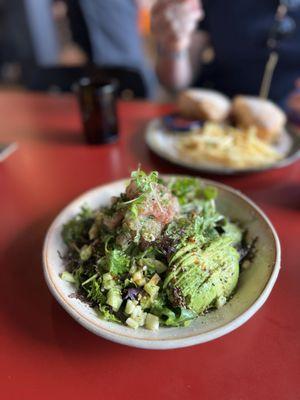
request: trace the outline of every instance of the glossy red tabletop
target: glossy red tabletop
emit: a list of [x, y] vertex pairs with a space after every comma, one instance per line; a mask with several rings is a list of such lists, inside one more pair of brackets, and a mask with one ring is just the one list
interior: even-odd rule
[[88, 147], [83, 143], [77, 106], [72, 96], [57, 96], [0, 92], [0, 129], [1, 141], [18, 141], [19, 149], [0, 165], [0, 246], [1, 250], [0, 331], [1, 342], [0, 355], [0, 398], [4, 400], [65, 399], [120, 399], [124, 400], [147, 399], [293, 400], [300, 397], [300, 162], [281, 170], [246, 176], [222, 178], [212, 177], [243, 191], [261, 207], [271, 219], [279, 235], [282, 246], [282, 269], [274, 289], [262, 309], [239, 329], [213, 342], [188, 348], [169, 351], [150, 351], [131, 348], [112, 343], [93, 335], [75, 322], [52, 298], [43, 279], [41, 257], [42, 244], [47, 228], [60, 209], [85, 190], [128, 175], [140, 162], [146, 171], [154, 169], [168, 173], [184, 173], [185, 171], [167, 164], [150, 153], [143, 140], [143, 130], [148, 120], [167, 112], [171, 107], [142, 102], [120, 103], [120, 139], [118, 143], [104, 146]]

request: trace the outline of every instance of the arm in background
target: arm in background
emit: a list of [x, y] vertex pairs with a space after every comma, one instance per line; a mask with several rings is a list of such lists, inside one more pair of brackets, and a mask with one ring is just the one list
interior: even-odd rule
[[203, 19], [204, 13], [199, 2], [194, 0], [161, 0], [154, 5], [152, 12], [152, 28], [156, 42], [157, 48], [157, 61], [156, 68], [158, 76], [162, 84], [172, 90], [179, 90], [184, 88], [191, 84], [195, 75], [198, 74], [201, 67], [201, 54], [209, 42], [209, 37], [206, 33], [196, 30], [199, 21]]

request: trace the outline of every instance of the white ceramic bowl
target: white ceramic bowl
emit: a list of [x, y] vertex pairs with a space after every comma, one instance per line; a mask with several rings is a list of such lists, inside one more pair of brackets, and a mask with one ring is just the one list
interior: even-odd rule
[[63, 263], [57, 252], [64, 253], [65, 247], [61, 237], [62, 225], [75, 215], [83, 204], [87, 204], [93, 208], [109, 204], [111, 196], [117, 195], [124, 190], [126, 180], [122, 180], [90, 190], [69, 204], [56, 218], [49, 229], [44, 242], [43, 259], [45, 279], [51, 292], [64, 309], [80, 324], [95, 334], [112, 341], [131, 346], [150, 349], [165, 349], [185, 347], [209, 341], [224, 335], [239, 327], [255, 314], [267, 299], [273, 287], [278, 275], [280, 267], [280, 244], [276, 233], [271, 223], [262, 211], [250, 200], [239, 192], [227, 186], [209, 180], [200, 180], [206, 184], [212, 185], [218, 188], [219, 194], [217, 202], [218, 209], [223, 213], [233, 219], [240, 221], [248, 231], [250, 238], [258, 238], [256, 245], [257, 251], [250, 268], [241, 273], [237, 291], [233, 297], [224, 307], [197, 318], [189, 327], [171, 328], [160, 328], [156, 333], [142, 328], [136, 330], [114, 323], [99, 319], [93, 309], [78, 299], [69, 296], [75, 291], [73, 285], [62, 280], [59, 276], [64, 269]]

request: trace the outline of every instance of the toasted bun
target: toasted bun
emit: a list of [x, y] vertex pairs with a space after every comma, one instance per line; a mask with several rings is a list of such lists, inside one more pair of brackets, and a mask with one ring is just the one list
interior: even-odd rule
[[270, 101], [268, 100], [250, 96], [236, 96], [233, 100], [231, 113], [237, 125], [243, 128], [247, 128], [253, 126], [257, 127], [257, 133], [260, 138], [266, 142], [273, 142], [278, 138], [286, 122], [286, 115], [280, 108]]
[[178, 104], [179, 112], [184, 116], [188, 118], [202, 119], [216, 122], [220, 122], [224, 121], [227, 117], [230, 111], [230, 100], [225, 96], [220, 93], [211, 90], [191, 88], [182, 92], [178, 97]]

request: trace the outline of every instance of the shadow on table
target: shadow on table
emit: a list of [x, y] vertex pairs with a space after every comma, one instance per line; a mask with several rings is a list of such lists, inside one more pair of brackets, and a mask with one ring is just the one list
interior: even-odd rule
[[74, 352], [76, 346], [76, 353], [81, 352], [95, 354], [96, 347], [98, 355], [108, 351], [110, 356], [115, 352], [120, 350], [122, 346], [113, 344], [90, 333], [76, 323], [56, 302], [51, 295], [44, 280], [42, 266], [42, 249], [44, 237], [48, 226], [51, 221], [52, 216], [37, 221], [32, 225], [21, 231], [4, 253], [4, 264], [1, 271], [2, 277], [2, 288], [0, 292], [1, 309], [13, 337], [27, 335], [29, 346], [31, 341], [39, 341], [48, 346], [62, 348], [63, 352]]

